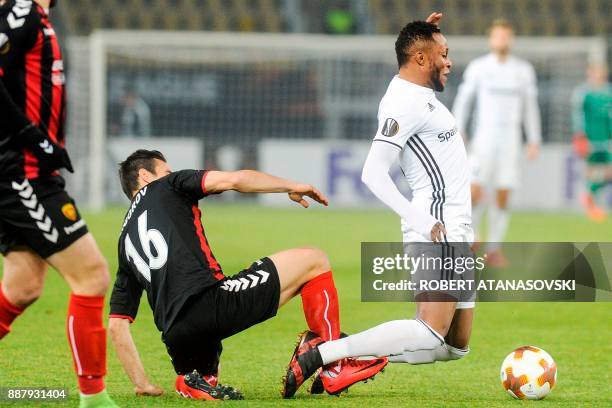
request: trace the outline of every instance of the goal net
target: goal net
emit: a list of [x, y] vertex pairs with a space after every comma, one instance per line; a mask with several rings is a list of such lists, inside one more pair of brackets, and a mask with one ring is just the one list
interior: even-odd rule
[[[75, 195], [95, 210], [123, 199], [116, 175], [117, 163], [128, 155], [135, 146], [174, 149], [173, 160], [181, 165], [197, 162], [208, 168], [228, 169], [258, 166], [257, 146], [262, 140], [270, 138], [364, 140], [371, 138], [375, 132], [378, 103], [390, 79], [397, 71], [394, 50], [394, 36], [359, 36], [333, 37], [320, 35], [121, 31], [98, 31], [89, 38], [74, 38], [69, 44], [71, 62], [69, 71], [70, 99], [69, 145], [78, 171], [70, 180]], [[568, 141], [571, 133], [570, 116], [572, 89], [582, 81], [588, 60], [604, 58], [605, 42], [599, 38], [517, 38], [515, 53], [532, 61], [537, 72], [544, 141]], [[438, 96], [446, 105], [451, 105], [464, 68], [471, 59], [487, 52], [486, 39], [478, 37], [449, 37], [450, 55], [454, 65], [446, 90]]]

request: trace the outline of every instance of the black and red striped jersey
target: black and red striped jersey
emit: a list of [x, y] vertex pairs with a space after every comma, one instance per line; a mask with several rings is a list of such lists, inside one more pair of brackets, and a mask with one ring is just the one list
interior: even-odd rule
[[[52, 140], [63, 147], [66, 110], [65, 80], [62, 53], [54, 30], [49, 20], [48, 12], [35, 2], [28, 0], [8, 0], [0, 8], [0, 77], [16, 105], [22, 110], [26, 117]], [[26, 176], [30, 180], [41, 176], [37, 158], [27, 149], [18, 149], [5, 148], [0, 150], [0, 177]]]
[[202, 225], [198, 201], [207, 195], [203, 182], [208, 172], [200, 170], [183, 170], [172, 173], [145, 186], [134, 196], [123, 223], [118, 245], [119, 266], [110, 302], [110, 314], [132, 320], [136, 317], [143, 289], [147, 292], [148, 301], [153, 311], [155, 323], [161, 332], [167, 331], [186, 301], [224, 278], [221, 267], [212, 253]]

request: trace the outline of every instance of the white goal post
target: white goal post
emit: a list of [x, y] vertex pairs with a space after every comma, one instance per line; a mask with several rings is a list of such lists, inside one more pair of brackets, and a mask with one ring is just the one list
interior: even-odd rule
[[[232, 145], [243, 148], [246, 164], [256, 165], [255, 146], [265, 137], [274, 137], [365, 140], [372, 136], [378, 102], [396, 68], [393, 36], [340, 36], [264, 33], [260, 34], [150, 31], [95, 31], [88, 40], [89, 64], [88, 100], [81, 96], [70, 102], [82, 110], [89, 110], [89, 149], [78, 153], [88, 157], [87, 200], [90, 208], [97, 211], [108, 204], [109, 179], [115, 179], [116, 168], [109, 168], [108, 140], [121, 135], [125, 114], [121, 111], [126, 92], [135, 92], [150, 111], [151, 137], [202, 137], [208, 160], [219, 146]], [[515, 52], [533, 62], [538, 73], [546, 140], [568, 141], [569, 123], [569, 101], [572, 88], [582, 81], [588, 60], [605, 59], [606, 43], [604, 39], [587, 37], [520, 37], [516, 39]], [[447, 104], [452, 101], [464, 67], [473, 58], [488, 51], [485, 37], [448, 37], [451, 58], [455, 67], [446, 90], [439, 98]]]

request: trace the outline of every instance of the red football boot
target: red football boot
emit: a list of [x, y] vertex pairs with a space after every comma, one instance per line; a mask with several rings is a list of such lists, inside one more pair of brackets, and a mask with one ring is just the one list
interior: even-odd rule
[[209, 382], [195, 370], [191, 373], [177, 376], [175, 387], [177, 393], [185, 398], [190, 398], [202, 400], [244, 400], [243, 395], [237, 390], [231, 387], [218, 384], [216, 376], [205, 376], [211, 381]]
[[323, 368], [320, 375], [325, 391], [329, 394], [333, 395], [337, 395], [347, 389], [354, 384], [360, 381], [366, 381], [374, 378], [374, 376], [383, 370], [388, 363], [388, 359], [386, 357], [368, 360], [359, 360], [352, 358], [347, 358], [331, 364]]
[[202, 378], [209, 384], [214, 387], [216, 387], [219, 385], [218, 382], [218, 377], [215, 375], [203, 375]]
[[[323, 369], [321, 368], [319, 369], [318, 369], [314, 377], [314, 379], [311, 385], [310, 392], [312, 394], [321, 394], [325, 391], [322, 380], [320, 376]], [[340, 332], [340, 338], [344, 338], [348, 336], [348, 334], [344, 332]]]
[[300, 335], [299, 339], [291, 359], [284, 378], [283, 379], [283, 388], [281, 392], [283, 398], [290, 398], [297, 392], [298, 388], [322, 366], [322, 360], [319, 352], [317, 346], [324, 341], [314, 333], [307, 331]]

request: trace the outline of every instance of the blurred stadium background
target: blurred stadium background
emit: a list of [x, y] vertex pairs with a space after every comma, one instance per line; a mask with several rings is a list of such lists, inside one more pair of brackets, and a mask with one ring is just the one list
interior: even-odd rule
[[[423, 19], [433, 10], [444, 11], [443, 32], [448, 36], [454, 67], [446, 91], [439, 96], [450, 108], [466, 64], [473, 58], [487, 52], [486, 29], [492, 20], [502, 16], [513, 23], [518, 34], [515, 52], [531, 61], [536, 68], [545, 145], [540, 160], [524, 165], [522, 186], [513, 197], [515, 208], [538, 210], [576, 209], [583, 164], [571, 155], [571, 93], [583, 80], [589, 62], [605, 62], [609, 57], [611, 4], [609, 0], [360, 0], [329, 1], [283, 0], [108, 0], [96, 2], [77, 0], [59, 3], [56, 24], [60, 24], [68, 59], [69, 107], [69, 147], [78, 170], [68, 180], [78, 201], [95, 209], [123, 201], [114, 171], [117, 162], [138, 146], [156, 146], [167, 153], [174, 167], [203, 167], [225, 169], [253, 167], [311, 181], [329, 194], [336, 205], [378, 205], [357, 180], [368, 143], [375, 131], [378, 102], [396, 68], [393, 43], [400, 28], [411, 19]], [[275, 199], [259, 198], [270, 204]], [[229, 200], [246, 199], [230, 195]]]

